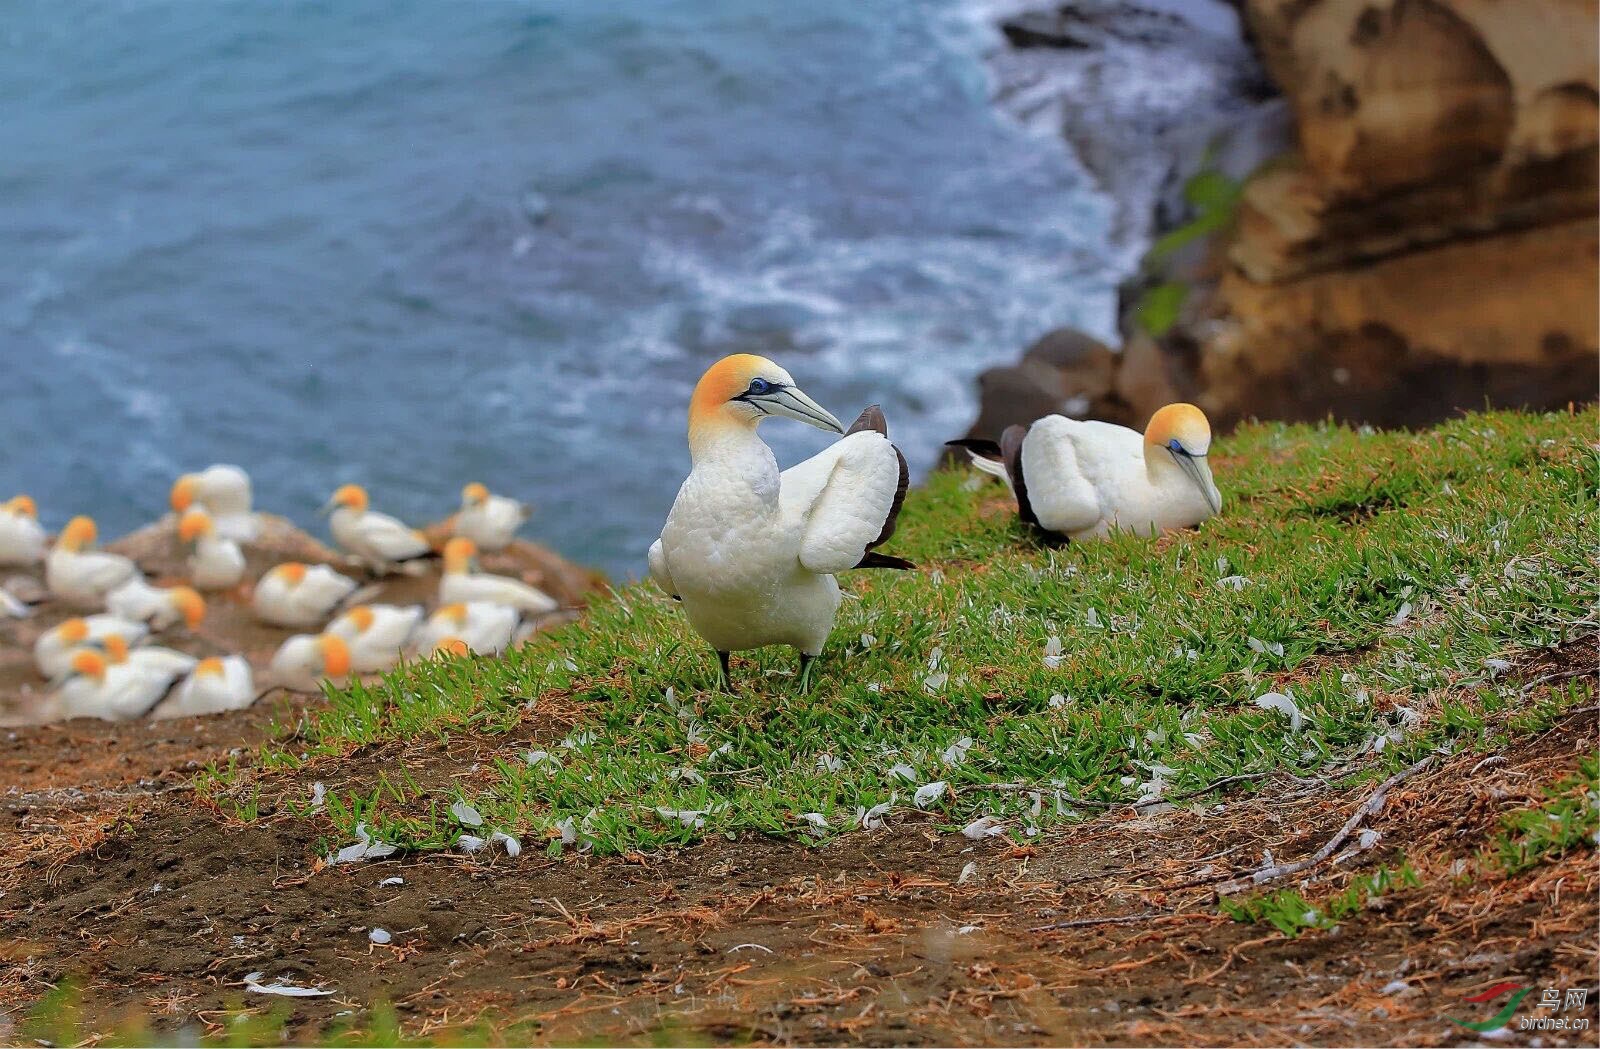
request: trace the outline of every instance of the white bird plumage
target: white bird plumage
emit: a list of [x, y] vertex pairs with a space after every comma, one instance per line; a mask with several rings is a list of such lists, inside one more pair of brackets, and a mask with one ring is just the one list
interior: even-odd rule
[[156, 631], [165, 630], [181, 621], [192, 631], [203, 622], [206, 612], [205, 600], [189, 586], [159, 587], [151, 585], [140, 575], [136, 574], [106, 596], [105, 606], [112, 615], [147, 624]]
[[1004, 480], [1014, 495], [1022, 520], [1073, 539], [1097, 538], [1119, 530], [1144, 535], [1195, 525], [1221, 511], [1222, 501], [1207, 460], [1211, 439], [1210, 426], [1201, 410], [1189, 404], [1171, 404], [1155, 412], [1144, 433], [1106, 422], [1074, 420], [1058, 415], [1047, 416], [1027, 427], [1010, 427], [998, 446], [981, 441], [950, 442], [966, 448], [978, 470]]
[[391, 516], [370, 510], [368, 494], [359, 485], [347, 484], [337, 489], [324, 509], [331, 512], [330, 531], [340, 547], [360, 559], [377, 572], [389, 571], [396, 564], [427, 556], [431, 551], [430, 544], [422, 533]]
[[241, 655], [201, 659], [171, 693], [151, 713], [152, 718], [163, 719], [202, 715], [245, 708], [251, 705], [257, 697], [252, 671], [247, 660]]
[[906, 483], [905, 461], [887, 437], [882, 412], [870, 407], [847, 435], [816, 456], [780, 474], [772, 452], [756, 433], [757, 424], [768, 415], [784, 415], [836, 433], [845, 433], [838, 421], [797, 388], [789, 374], [767, 359], [741, 354], [718, 361], [699, 381], [691, 401], [689, 427], [692, 469], [679, 491], [661, 535], [648, 554], [652, 577], [670, 594], [680, 599], [692, 626], [720, 653], [726, 677], [727, 653], [777, 644], [798, 648], [804, 666], [823, 650], [841, 598], [835, 574], [856, 567], [910, 567], [909, 563], [873, 552], [892, 532]]
[[351, 669], [359, 673], [379, 672], [394, 667], [409, 648], [411, 638], [423, 619], [424, 611], [421, 605], [403, 606], [375, 604], [356, 606], [345, 611], [326, 626], [326, 632], [344, 638], [350, 649]]
[[514, 641], [521, 615], [518, 609], [490, 602], [449, 603], [437, 609], [418, 630], [413, 640], [414, 651], [423, 655], [431, 654], [442, 643], [453, 638], [462, 640], [471, 652], [482, 654], [499, 654]]
[[203, 590], [224, 590], [234, 587], [242, 580], [246, 567], [246, 560], [238, 544], [218, 533], [213, 519], [204, 509], [194, 508], [184, 513], [179, 523], [179, 539], [188, 549], [187, 564], [192, 585]]
[[228, 464], [214, 464], [205, 470], [180, 476], [174, 483], [169, 496], [172, 509], [180, 515], [197, 505], [209, 512], [219, 537], [237, 542], [253, 542], [260, 533], [260, 519], [252, 510], [252, 489], [250, 477], [242, 468]]
[[252, 608], [256, 616], [264, 622], [285, 627], [314, 627], [324, 623], [340, 603], [357, 589], [356, 581], [337, 572], [327, 565], [307, 565], [297, 562], [284, 562], [267, 571], [256, 584], [252, 598]]
[[532, 514], [531, 508], [512, 498], [492, 494], [482, 483], [472, 482], [463, 487], [461, 507], [454, 519], [452, 534], [472, 540], [480, 550], [491, 552], [502, 550], [512, 542], [518, 529]]
[[145, 716], [161, 701], [184, 671], [177, 668], [130, 663], [110, 664], [104, 653], [86, 648], [73, 653], [66, 677], [47, 699], [46, 710], [53, 719], [92, 717], [108, 720], [130, 720]]
[[351, 672], [350, 652], [347, 643], [336, 635], [324, 633], [319, 635], [303, 634], [291, 636], [282, 643], [272, 658], [269, 668], [275, 683], [294, 690], [311, 691], [318, 690], [324, 680], [340, 680]]
[[52, 594], [72, 604], [84, 607], [98, 608], [103, 606], [109, 593], [140, 574], [132, 559], [116, 554], [90, 549], [97, 538], [97, 527], [91, 518], [80, 516], [71, 519], [61, 533], [46, 558], [46, 585]]
[[100, 642], [110, 636], [117, 636], [130, 647], [138, 644], [148, 636], [149, 628], [143, 623], [108, 614], [99, 614], [80, 618], [68, 619], [40, 635], [35, 642], [33, 652], [35, 663], [42, 676], [51, 680], [58, 678], [70, 668], [71, 656], [78, 648]]
[[510, 606], [532, 615], [546, 614], [559, 609], [559, 602], [537, 588], [509, 577], [477, 571], [477, 549], [472, 540], [456, 536], [446, 543], [444, 550], [444, 570], [440, 580], [438, 595], [441, 604], [488, 602]]
[[37, 518], [37, 507], [28, 495], [18, 495], [0, 505], [0, 565], [13, 565], [30, 566], [44, 560], [46, 549], [46, 535]]

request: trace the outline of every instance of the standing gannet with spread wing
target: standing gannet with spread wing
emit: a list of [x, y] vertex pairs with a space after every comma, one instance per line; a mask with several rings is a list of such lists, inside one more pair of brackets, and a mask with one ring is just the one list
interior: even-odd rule
[[[739, 353], [717, 362], [702, 376], [691, 398], [688, 433], [692, 467], [648, 556], [652, 577], [667, 593], [681, 600], [692, 627], [718, 652], [725, 685], [729, 685], [729, 653], [773, 645], [789, 645], [800, 651], [803, 685], [813, 659], [822, 652], [841, 599], [835, 574], [855, 567], [911, 568], [910, 562], [873, 552], [892, 535], [909, 479], [904, 459], [888, 438], [883, 413], [875, 406], [866, 409], [847, 434], [836, 418], [800, 390], [787, 372], [763, 357]], [[846, 436], [819, 454], [781, 473], [771, 450], [756, 434], [759, 422], [777, 414]]]
[[260, 520], [252, 510], [252, 485], [248, 474], [240, 467], [227, 464], [215, 464], [202, 471], [181, 475], [171, 489], [169, 499], [173, 510], [181, 515], [197, 504], [211, 515], [218, 536], [238, 542], [253, 542], [260, 533]]
[[1076, 539], [1101, 537], [1116, 529], [1146, 535], [1195, 525], [1221, 511], [1222, 501], [1207, 460], [1212, 431], [1203, 412], [1192, 404], [1176, 403], [1157, 410], [1143, 433], [1106, 422], [1073, 420], [1059, 415], [1046, 416], [1028, 427], [1008, 427], [1000, 444], [971, 440], [949, 442], [967, 449], [976, 467], [1007, 482], [1017, 500], [1020, 517], [1029, 524]]
[[18, 495], [0, 504], [0, 565], [34, 565], [45, 558], [46, 535], [37, 518], [37, 509], [34, 500], [26, 495]]

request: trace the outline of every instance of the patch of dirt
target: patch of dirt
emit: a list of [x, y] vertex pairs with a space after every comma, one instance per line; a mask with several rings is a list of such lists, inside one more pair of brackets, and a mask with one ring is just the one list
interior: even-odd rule
[[[1370, 825], [1383, 836], [1372, 850], [1313, 868], [1302, 892], [1314, 903], [1345, 887], [1355, 872], [1408, 857], [1425, 884], [1396, 892], [1335, 930], [1287, 939], [1266, 926], [1235, 923], [1218, 914], [1213, 886], [1259, 868], [1268, 849], [1280, 863], [1314, 853], [1374, 789], [1342, 791], [1314, 782], [1147, 817], [1118, 812], [1020, 846], [968, 840], [911, 813], [886, 832], [849, 834], [819, 847], [768, 839], [719, 840], [642, 858], [545, 857], [533, 841], [521, 857], [424, 854], [329, 868], [319, 864], [326, 824], [280, 816], [243, 826], [199, 809], [182, 791], [139, 798], [139, 808], [106, 821], [73, 855], [33, 856], [0, 885], [0, 995], [23, 1008], [67, 976], [83, 982], [90, 1028], [136, 1010], [164, 1029], [222, 1023], [227, 1007], [288, 1008], [292, 1033], [304, 1038], [342, 1012], [391, 1002], [412, 1034], [474, 1019], [553, 1043], [697, 1040], [819, 1044], [1461, 1044], [1479, 1040], [1448, 1018], [1483, 1019], [1492, 1011], [1463, 1000], [1503, 980], [1539, 987], [1592, 986], [1600, 877], [1589, 849], [1508, 879], [1476, 866], [1505, 812], [1525, 806], [1595, 749], [1596, 713], [1590, 706], [1492, 760], [1476, 753], [1439, 762], [1396, 788]], [[259, 969], [266, 977], [335, 990], [328, 998], [280, 999], [245, 993], [242, 977]], [[1592, 642], [1538, 657], [1537, 676], [1592, 670]], [[440, 771], [474, 759], [470, 739], [437, 758]], [[525, 726], [539, 739], [566, 731], [558, 718]], [[372, 748], [353, 762], [396, 761], [398, 751]], [[369, 942], [374, 926], [393, 935], [387, 946]], [[1583, 1015], [1595, 1024], [1594, 990]]]
[[[361, 597], [366, 603], [421, 604], [435, 608], [440, 571], [438, 561], [414, 563], [407, 572], [372, 581], [359, 567], [281, 517], [262, 513], [263, 531], [258, 541], [242, 546], [246, 557], [246, 580], [255, 580], [273, 566], [288, 561], [329, 565], [372, 587]], [[207, 615], [197, 631], [178, 626], [156, 635], [151, 642], [202, 657], [242, 653], [260, 679], [271, 657], [283, 640], [297, 631], [260, 624], [249, 609], [249, 583], [231, 591], [206, 593]], [[37, 712], [48, 686], [33, 663], [32, 646], [39, 636], [66, 619], [100, 610], [71, 608], [58, 601], [45, 600], [28, 619], [0, 618], [0, 726], [26, 725], [38, 720]], [[541, 621], [544, 630], [573, 619], [592, 593], [606, 585], [604, 577], [570, 563], [544, 547], [520, 539], [503, 551], [481, 555], [482, 570], [515, 577], [541, 588], [561, 603], [564, 610]], [[174, 519], [170, 516], [108, 545], [106, 549], [133, 558], [154, 584], [166, 587], [186, 582], [187, 573]], [[25, 577], [42, 594], [42, 566], [34, 570], [10, 573], [7, 578]], [[424, 530], [438, 546], [447, 536], [447, 521]]]

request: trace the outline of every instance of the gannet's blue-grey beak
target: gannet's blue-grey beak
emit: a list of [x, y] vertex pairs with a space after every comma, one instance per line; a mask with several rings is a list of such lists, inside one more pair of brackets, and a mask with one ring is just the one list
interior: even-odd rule
[[1220, 503], [1214, 493], [1215, 489], [1209, 465], [1204, 455], [1197, 456], [1183, 450], [1171, 451], [1175, 460], [1200, 490], [1208, 506], [1213, 514], [1219, 514], [1221, 510]]
[[823, 408], [797, 387], [774, 385], [767, 393], [748, 393], [740, 397], [768, 414], [785, 416], [834, 433], [843, 434], [844, 428], [837, 418]]

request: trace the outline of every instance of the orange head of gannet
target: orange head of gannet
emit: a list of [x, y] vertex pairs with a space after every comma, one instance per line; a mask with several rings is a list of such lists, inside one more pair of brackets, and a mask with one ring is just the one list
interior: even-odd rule
[[308, 569], [304, 563], [296, 562], [284, 562], [272, 568], [268, 574], [276, 577], [288, 586], [297, 586], [303, 582], [306, 576]]
[[169, 597], [172, 604], [181, 614], [185, 624], [191, 630], [197, 629], [204, 620], [207, 610], [206, 602], [196, 591], [186, 586], [173, 587]]
[[19, 494], [1, 504], [0, 508], [18, 516], [24, 516], [37, 519], [37, 509], [35, 501], [29, 496], [25, 494]]
[[211, 517], [204, 509], [193, 508], [184, 512], [179, 522], [178, 533], [180, 540], [185, 543], [195, 543], [202, 537], [214, 534], [214, 527]]
[[468, 615], [466, 603], [453, 603], [439, 607], [435, 614], [460, 625], [465, 623]]
[[371, 628], [375, 618], [374, 612], [369, 606], [359, 605], [348, 609], [343, 616], [353, 625], [358, 633], [364, 633]]
[[460, 638], [454, 637], [446, 637], [439, 640], [433, 649], [433, 655], [441, 657], [445, 656], [464, 657], [470, 655], [470, 649], [466, 642]]
[[335, 490], [329, 501], [323, 508], [324, 512], [329, 512], [339, 508], [346, 508], [365, 513], [369, 506], [369, 496], [364, 488], [356, 484], [344, 484]]
[[72, 674], [92, 677], [98, 679], [103, 679], [107, 669], [107, 663], [105, 657], [99, 652], [92, 649], [81, 649], [73, 654], [70, 665]]
[[174, 511], [181, 514], [189, 509], [195, 503], [198, 478], [196, 474], [184, 474], [175, 481], [170, 491], [169, 496], [170, 505]]
[[58, 545], [67, 551], [77, 552], [94, 543], [97, 537], [97, 527], [92, 518], [80, 515], [71, 519], [63, 529], [58, 538]]
[[711, 366], [700, 379], [691, 398], [689, 417], [690, 438], [692, 446], [699, 435], [732, 427], [753, 428], [765, 417], [775, 415], [786, 416], [834, 433], [843, 433], [844, 429], [838, 420], [797, 387], [789, 373], [768, 359], [753, 354], [736, 354], [723, 358]]
[[109, 664], [122, 664], [128, 660], [129, 648], [127, 641], [121, 636], [117, 634], [108, 634], [101, 638], [98, 643], [105, 653], [105, 658]]
[[61, 623], [55, 629], [57, 638], [69, 645], [76, 645], [87, 639], [89, 635], [89, 628], [87, 622], [80, 618], [71, 618]]
[[467, 506], [477, 506], [488, 500], [490, 493], [487, 487], [479, 482], [470, 482], [462, 488], [462, 503]]
[[351, 668], [351, 656], [346, 642], [338, 636], [324, 633], [318, 636], [316, 644], [319, 652], [322, 656], [324, 673], [330, 677], [341, 677], [348, 674]]
[[1220, 512], [1220, 503], [1206, 458], [1211, 440], [1211, 428], [1205, 415], [1198, 407], [1187, 403], [1175, 403], [1164, 406], [1153, 415], [1145, 431], [1145, 455], [1147, 464], [1169, 459], [1179, 467], [1200, 490], [1213, 513]]
[[199, 661], [194, 667], [193, 674], [198, 676], [225, 677], [225, 667], [222, 659], [218, 657], [208, 657]]
[[443, 550], [444, 568], [446, 573], [462, 573], [472, 571], [475, 565], [478, 548], [472, 540], [464, 537], [454, 537], [447, 542]]

